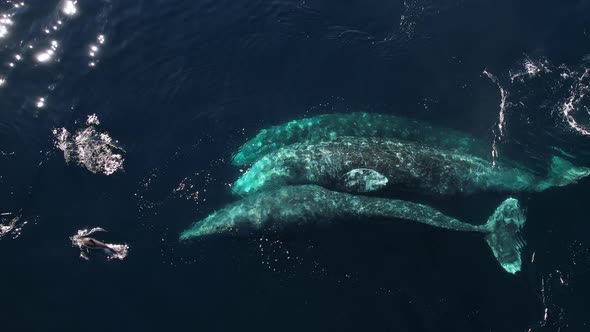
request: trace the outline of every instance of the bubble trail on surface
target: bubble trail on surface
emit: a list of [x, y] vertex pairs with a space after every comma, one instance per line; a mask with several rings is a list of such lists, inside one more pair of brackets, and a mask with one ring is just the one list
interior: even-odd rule
[[585, 108], [586, 113], [590, 114], [588, 108], [581, 104], [581, 100], [590, 92], [590, 85], [584, 84], [584, 80], [590, 78], [590, 69], [585, 69], [584, 73], [580, 77], [575, 80], [570, 89], [570, 95], [565, 101], [561, 107], [561, 111], [565, 119], [570, 127], [578, 133], [585, 136], [590, 136], [590, 131], [578, 124], [572, 113], [576, 108], [576, 106]]
[[500, 91], [501, 97], [500, 109], [498, 122], [497, 126], [498, 132], [497, 136], [494, 130], [494, 138], [492, 146], [492, 158], [493, 156], [492, 166], [495, 167], [496, 165], [496, 160], [498, 157], [498, 142], [501, 141], [504, 135], [505, 123], [505, 117], [508, 94], [507, 90], [504, 89], [499, 82], [499, 80], [493, 74], [484, 69], [483, 74], [487, 76], [491, 81], [497, 85]]
[[[508, 96], [517, 100], [506, 103], [507, 107], [515, 106], [521, 108], [516, 113], [520, 113], [523, 120], [528, 122], [532, 116], [530, 109], [546, 109], [550, 111], [544, 115], [554, 116], [557, 121], [555, 128], [561, 128], [560, 123], [564, 125], [574, 134], [584, 136], [590, 136], [590, 130], [588, 126], [590, 119], [590, 109], [587, 104], [590, 96], [590, 68], [588, 68], [588, 59], [584, 59], [581, 64], [572, 69], [567, 64], [554, 65], [547, 59], [543, 57], [536, 59], [527, 56], [519, 63], [517, 69], [509, 70], [508, 75], [510, 79], [511, 89], [517, 97]], [[542, 99], [537, 101], [535, 94], [541, 89]], [[493, 81], [494, 79], [488, 75]]]

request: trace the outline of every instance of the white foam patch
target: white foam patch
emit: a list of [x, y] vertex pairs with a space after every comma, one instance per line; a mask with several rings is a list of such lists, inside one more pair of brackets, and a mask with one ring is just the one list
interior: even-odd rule
[[[585, 136], [590, 136], [590, 129], [589, 125], [590, 121], [590, 70], [587, 66], [587, 63], [576, 69], [570, 69], [567, 65], [563, 64], [556, 66], [545, 58], [540, 58], [534, 59], [526, 56], [518, 68], [509, 72], [509, 76], [512, 84], [521, 83], [516, 89], [521, 90], [529, 85], [529, 80], [542, 80], [542, 84], [550, 89], [549, 91], [560, 98], [556, 100], [549, 100], [545, 103], [550, 106], [552, 113], [558, 115], [560, 120], [576, 133]], [[558, 95], [563, 88], [565, 95]], [[551, 95], [546, 97], [550, 99]], [[525, 106], [521, 101], [521, 105]], [[488, 75], [493, 81], [493, 78]]]
[[92, 114], [88, 116], [86, 123], [88, 125], [99, 125], [100, 123], [100, 122], [96, 114]]
[[107, 248], [92, 249], [85, 246], [84, 243], [84, 239], [89, 237], [92, 234], [98, 232], [106, 232], [106, 230], [99, 227], [94, 227], [96, 228], [78, 230], [76, 234], [71, 237], [70, 238], [73, 246], [79, 248], [80, 252], [80, 256], [82, 259], [89, 260], [90, 258], [90, 252], [93, 250], [98, 250], [102, 249], [102, 252], [106, 255], [109, 260], [113, 259], [117, 259], [122, 260], [127, 257], [130, 247], [126, 244], [117, 244], [103, 243]]
[[520, 69], [515, 72], [509, 72], [511, 82], [518, 80], [522, 81], [522, 80], [535, 77], [542, 73], [552, 73], [551, 64], [545, 59], [533, 59], [526, 57], [522, 64], [522, 69]]
[[7, 234], [13, 230], [15, 225], [15, 219], [13, 219], [6, 223], [0, 223], [0, 238]]
[[27, 222], [23, 220], [21, 215], [14, 215], [9, 212], [5, 212], [0, 214], [0, 239], [11, 234], [13, 239], [17, 238], [21, 235], [22, 229], [27, 223]]
[[73, 136], [66, 128], [57, 128], [53, 130], [54, 138], [54, 145], [64, 152], [64, 158], [66, 162], [75, 161], [81, 166], [93, 173], [100, 173], [106, 175], [110, 175], [123, 169], [124, 158], [123, 156], [124, 150], [111, 137], [107, 132], [100, 132], [96, 127], [100, 122], [97, 116], [94, 114], [89, 116], [86, 122], [88, 127], [77, 130]]
[[590, 109], [583, 103], [584, 99], [590, 92], [590, 69], [585, 69], [584, 73], [579, 76], [572, 84], [570, 88], [570, 95], [566, 99], [561, 106], [561, 112], [569, 127], [578, 133], [585, 136], [590, 136], [590, 130], [579, 124], [574, 116], [575, 110], [584, 109], [586, 114], [590, 116]]

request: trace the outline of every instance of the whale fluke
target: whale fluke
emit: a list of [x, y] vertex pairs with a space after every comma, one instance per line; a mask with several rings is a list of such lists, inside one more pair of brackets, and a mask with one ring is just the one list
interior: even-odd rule
[[513, 274], [520, 271], [522, 262], [521, 253], [525, 243], [521, 235], [521, 230], [525, 224], [526, 218], [522, 209], [521, 209], [517, 200], [513, 198], [508, 198], [498, 207], [488, 221], [482, 228], [488, 232], [485, 239], [499, 263], [506, 271]]
[[574, 165], [570, 162], [558, 156], [553, 156], [551, 160], [550, 168], [548, 173], [546, 179], [540, 182], [537, 187], [537, 191], [542, 191], [552, 187], [559, 187], [564, 186], [578, 182], [581, 179], [590, 175], [590, 168], [577, 166]]

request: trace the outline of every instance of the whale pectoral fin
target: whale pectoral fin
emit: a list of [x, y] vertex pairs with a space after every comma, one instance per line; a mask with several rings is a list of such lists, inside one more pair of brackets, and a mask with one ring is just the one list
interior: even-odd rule
[[386, 186], [388, 182], [388, 178], [382, 174], [372, 169], [361, 168], [359, 169], [354, 169], [344, 174], [342, 181], [343, 186], [347, 191], [363, 193], [377, 191], [381, 189]]

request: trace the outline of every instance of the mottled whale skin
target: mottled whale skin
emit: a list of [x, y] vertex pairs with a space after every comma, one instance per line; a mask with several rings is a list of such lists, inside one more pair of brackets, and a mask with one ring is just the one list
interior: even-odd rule
[[[287, 185], [314, 184], [335, 190], [356, 193], [385, 190], [411, 191], [424, 194], [441, 195], [462, 193], [466, 194], [487, 191], [503, 192], [540, 191], [556, 186], [562, 186], [572, 183], [590, 174], [590, 168], [576, 167], [561, 158], [553, 157], [550, 172], [544, 177], [540, 177], [525, 168], [515, 167], [499, 161], [494, 168], [487, 160], [465, 153], [437, 148], [413, 142], [375, 138], [341, 137], [330, 141], [314, 143], [305, 142], [291, 145], [280, 149], [261, 158], [232, 185], [233, 193], [243, 196], [260, 191]], [[365, 184], [357, 174], [367, 174]], [[373, 185], [373, 179], [378, 179], [380, 185]]]
[[288, 226], [334, 223], [343, 220], [354, 220], [365, 223], [371, 222], [371, 218], [402, 219], [423, 223], [436, 227], [457, 231], [482, 233], [497, 260], [508, 273], [515, 273], [521, 270], [521, 250], [524, 244], [520, 234], [526, 218], [516, 199], [510, 198], [504, 201], [484, 225], [472, 225], [452, 218], [429, 206], [400, 200], [355, 195], [333, 191], [314, 185], [303, 185], [301, 186], [289, 186], [263, 192], [246, 197], [215, 212], [204, 219], [196, 222], [181, 234], [180, 239], [184, 240], [216, 234], [244, 234], [243, 230], [283, 230]]
[[456, 130], [434, 126], [426, 123], [394, 115], [371, 113], [357, 112], [353, 113], [339, 113], [318, 115], [313, 117], [294, 120], [287, 123], [261, 130], [256, 136], [242, 145], [232, 159], [233, 165], [245, 165], [253, 163], [265, 155], [288, 145], [301, 142], [315, 142], [335, 140], [343, 136], [370, 137], [401, 139], [417, 142], [447, 149], [460, 151], [481, 156], [489, 156], [489, 151], [481, 143], [471, 136]]

